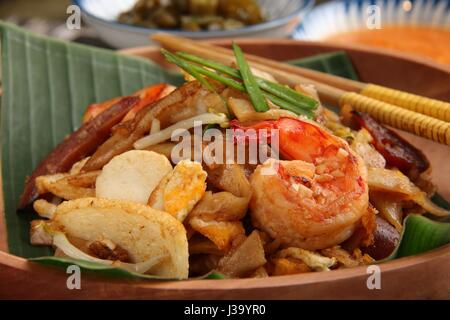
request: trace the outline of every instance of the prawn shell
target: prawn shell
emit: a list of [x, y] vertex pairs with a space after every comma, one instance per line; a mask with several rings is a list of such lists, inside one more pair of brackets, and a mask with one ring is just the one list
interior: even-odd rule
[[[328, 131], [313, 123], [289, 118], [282, 118], [277, 121], [266, 121], [246, 128], [279, 128], [280, 144], [280, 154], [292, 161], [269, 160], [263, 165], [258, 167], [251, 178], [251, 184], [253, 188], [253, 195], [250, 205], [253, 223], [286, 245], [299, 247], [310, 250], [323, 249], [343, 242], [353, 234], [356, 225], [367, 210], [368, 202], [367, 169], [363, 161], [348, 145], [345, 141], [332, 135]], [[319, 181], [323, 165], [330, 170], [342, 171], [343, 176], [332, 176], [331, 180], [327, 182]], [[315, 191], [304, 185], [302, 181], [303, 177], [314, 182], [315, 186]], [[267, 175], [267, 169], [274, 165], [274, 161], [278, 168], [275, 174]], [[334, 157], [339, 157], [341, 167], [335, 168]], [[293, 175], [285, 172], [288, 167], [292, 170], [300, 172]], [[324, 198], [318, 200], [314, 195], [317, 190], [319, 198]]]
[[[300, 247], [309, 250], [314, 250], [327, 248], [343, 242], [349, 238], [353, 233], [357, 224], [366, 210], [368, 203], [368, 195], [367, 191], [360, 195], [356, 203], [351, 203], [345, 206], [342, 212], [319, 217], [313, 215], [298, 203], [294, 193], [286, 189], [286, 187], [277, 175], [271, 176], [265, 176], [260, 174], [264, 166], [259, 166], [251, 178], [251, 183], [253, 187], [253, 196], [250, 204], [252, 220], [253, 224], [258, 228], [265, 231], [272, 237], [279, 240], [286, 245]], [[362, 165], [362, 178], [365, 184], [367, 177], [365, 166]], [[272, 190], [282, 190], [282, 192], [277, 192]]]

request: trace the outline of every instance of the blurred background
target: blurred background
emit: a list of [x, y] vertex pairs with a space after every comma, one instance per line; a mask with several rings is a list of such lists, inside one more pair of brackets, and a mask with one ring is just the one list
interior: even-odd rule
[[57, 37], [66, 40], [88, 43], [100, 46], [109, 47], [105, 43], [98, 38], [93, 30], [85, 26], [79, 30], [67, 30], [65, 23], [68, 16], [66, 13], [67, 7], [72, 4], [70, 0], [0, 0], [0, 19], [13, 23], [26, 28], [34, 32]]
[[[399, 0], [395, 1], [371, 0], [345, 0], [339, 1], [311, 0], [210, 0], [209, 3], [234, 3], [235, 8], [241, 3], [256, 3], [263, 14], [264, 21], [255, 23], [243, 24], [235, 19], [225, 19], [232, 21], [237, 29], [220, 31], [216, 20], [218, 13], [213, 13], [213, 23], [200, 29], [199, 19], [211, 21], [211, 13], [204, 13], [203, 9], [189, 17], [189, 27], [185, 28], [183, 16], [177, 17], [179, 25], [172, 30], [178, 31], [182, 24], [182, 35], [194, 38], [241, 37], [289, 37], [300, 40], [321, 41], [332, 42], [340, 46], [355, 45], [394, 51], [404, 54], [417, 56], [450, 66], [450, 0]], [[150, 44], [149, 34], [161, 27], [147, 16], [163, 3], [204, 3], [208, 1], [202, 0], [138, 0], [145, 5], [124, 17], [125, 22], [118, 23], [117, 17], [130, 9], [137, 0], [78, 0], [83, 13], [83, 22], [79, 30], [70, 30], [66, 27], [67, 9], [72, 2], [68, 0], [0, 0], [0, 19], [8, 21], [33, 31], [62, 39], [108, 48], [125, 48]], [[163, 24], [171, 23], [173, 17], [164, 12], [163, 17]], [[375, 2], [379, 7], [371, 8]]]
[[[96, 45], [103, 47], [112, 47], [100, 39], [95, 31], [91, 28], [85, 25], [78, 31], [71, 31], [66, 28], [64, 24], [67, 18], [66, 9], [73, 2], [69, 0], [0, 0], [0, 19], [15, 23], [35, 32], [49, 35], [68, 40]], [[330, 0], [316, 0], [315, 4], [321, 4]]]

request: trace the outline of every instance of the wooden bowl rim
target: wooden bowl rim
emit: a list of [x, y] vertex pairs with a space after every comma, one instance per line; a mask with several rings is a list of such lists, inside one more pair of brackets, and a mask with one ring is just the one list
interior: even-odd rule
[[[413, 63], [423, 65], [427, 67], [439, 70], [450, 74], [450, 65], [438, 63], [429, 58], [407, 53], [399, 52], [394, 50], [357, 44], [341, 44], [324, 41], [310, 41], [289, 39], [265, 38], [247, 38], [234, 39], [207, 39], [195, 40], [198, 41], [224, 46], [230, 45], [234, 41], [243, 45], [250, 45], [254, 44], [262, 46], [263, 45], [282, 45], [286, 46], [291, 45], [294, 43], [300, 46], [312, 46], [325, 49], [329, 52], [332, 50], [339, 51], [346, 51], [346, 50], [369, 54], [373, 54], [387, 56], [401, 60], [406, 60]], [[128, 55], [140, 55], [144, 53], [157, 51], [161, 47], [149, 44], [148, 46], [142, 46], [123, 49], [118, 50], [118, 52]]]
[[[137, 287], [150, 289], [181, 290], [179, 289], [194, 291], [239, 289], [243, 290], [250, 289], [266, 289], [293, 286], [300, 286], [309, 284], [328, 283], [338, 280], [347, 280], [359, 277], [368, 277], [367, 266], [360, 266], [352, 268], [335, 270], [328, 272], [318, 272], [262, 278], [224, 279], [217, 280], [213, 279], [172, 281], [156, 281], [121, 279], [110, 279], [103, 276], [97, 277], [89, 274], [88, 279], [106, 283], [111, 282], [128, 284]], [[419, 255], [401, 258], [379, 264], [375, 263], [373, 265], [379, 266], [382, 274], [399, 271], [412, 267], [416, 267], [440, 259], [450, 259], [450, 245], [445, 246]], [[4, 265], [23, 272], [33, 272], [37, 274], [44, 268], [48, 268], [50, 272], [59, 271], [61, 277], [67, 277], [63, 269], [55, 270], [56, 268], [42, 265], [8, 253], [0, 251], [0, 266]]]

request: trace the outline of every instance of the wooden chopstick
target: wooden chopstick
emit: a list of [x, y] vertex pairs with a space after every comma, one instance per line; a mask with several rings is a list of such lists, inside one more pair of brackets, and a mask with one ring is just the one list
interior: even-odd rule
[[[406, 109], [427, 115], [448, 122], [450, 121], [450, 103], [413, 94], [369, 83], [365, 83], [337, 76], [284, 63], [279, 63], [275, 61], [268, 59], [252, 55], [248, 55], [248, 60], [274, 67], [279, 67], [284, 71], [300, 75], [341, 89], [347, 91], [351, 91], [359, 93], [365, 96], [399, 106]], [[209, 46], [206, 43], [204, 45]]]
[[[450, 103], [413, 94], [369, 83], [365, 83], [305, 68], [284, 63], [280, 63], [269, 59], [253, 55], [247, 54], [246, 56], [249, 61], [279, 69], [287, 72], [295, 74], [348, 91], [356, 92], [375, 99], [399, 106], [406, 109], [420, 113], [445, 121], [450, 122]], [[219, 47], [213, 48], [225, 54], [231, 54], [231, 50]], [[210, 44], [200, 42], [199, 46], [206, 49], [212, 49]]]
[[[298, 85], [300, 83], [311, 84], [315, 86], [322, 101], [332, 104], [340, 106], [347, 104], [351, 105], [356, 110], [367, 113], [379, 121], [396, 128], [445, 144], [450, 145], [450, 123], [439, 119], [410, 110], [404, 107], [381, 101], [355, 91], [360, 91], [360, 87], [354, 82], [341, 81], [339, 85], [335, 86], [328, 84], [316, 79], [309, 78], [292, 71], [298, 68], [291, 66], [288, 70], [285, 64], [278, 62], [250, 55], [246, 55], [252, 67], [269, 73], [274, 76], [277, 81], [292, 86]], [[230, 50], [180, 37], [166, 34], [155, 34], [152, 39], [159, 42], [166, 48], [173, 51], [184, 51], [204, 58], [214, 60], [226, 64], [231, 64], [235, 63], [234, 56]], [[343, 91], [339, 86], [344, 84], [352, 86]], [[446, 104], [443, 102], [437, 101], [433, 101], [433, 105], [437, 105], [436, 102]], [[438, 105], [438, 114], [443, 114]], [[333, 76], [335, 79], [340, 77]], [[362, 91], [364, 94], [364, 85]]]
[[[381, 86], [369, 83], [365, 83], [333, 75], [318, 71], [275, 61], [265, 58], [249, 54], [246, 55], [247, 60], [256, 63], [294, 74], [347, 91], [357, 92], [365, 96], [396, 105], [403, 108], [430, 116], [448, 122], [450, 121], [450, 103], [445, 102]], [[196, 45], [199, 49], [213, 50], [221, 54], [232, 55], [232, 51], [228, 49], [212, 45], [202, 42], [197, 42]], [[159, 36], [155, 34], [155, 39]]]
[[[286, 63], [280, 63], [276, 61], [251, 54], [246, 54], [246, 59], [252, 62], [268, 66], [277, 69], [296, 74], [300, 76], [339, 88], [346, 91], [350, 91], [359, 92], [365, 88], [365, 84], [361, 82], [333, 75], [314, 70], [291, 65]], [[197, 45], [205, 49], [210, 50], [213, 48], [218, 52], [228, 55], [232, 54], [232, 50], [225, 48], [216, 46], [203, 42], [198, 42]]]
[[[152, 39], [161, 43], [166, 48], [173, 51], [184, 51], [208, 59], [217, 61], [226, 64], [231, 65], [235, 63], [234, 53], [231, 50], [222, 48], [207, 44], [198, 45], [201, 43], [189, 39], [162, 33], [158, 33], [153, 36]], [[298, 85], [299, 83], [310, 84], [314, 85], [318, 91], [322, 100], [327, 103], [334, 104], [338, 101], [344, 92], [343, 90], [299, 75], [293, 75], [282, 70], [254, 62], [250, 61], [251, 66], [260, 70], [271, 74], [280, 82], [292, 86]]]

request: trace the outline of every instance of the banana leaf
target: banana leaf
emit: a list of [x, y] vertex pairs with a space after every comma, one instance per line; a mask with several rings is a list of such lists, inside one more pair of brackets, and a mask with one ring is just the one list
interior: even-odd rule
[[394, 251], [385, 261], [393, 260], [393, 259], [410, 256], [429, 251], [448, 244], [450, 243], [450, 223], [434, 221], [423, 216], [414, 214], [406, 217], [404, 224], [400, 243]]
[[329, 53], [321, 54], [305, 58], [288, 61], [287, 63], [331, 74], [353, 80], [358, 80], [357, 72], [354, 68], [352, 63], [344, 51], [338, 51]]
[[25, 179], [52, 148], [68, 134], [73, 131], [80, 125], [83, 112], [90, 103], [133, 93], [144, 86], [160, 82], [167, 82], [177, 85], [183, 81], [179, 74], [171, 73], [147, 60], [119, 55], [112, 51], [59, 41], [33, 34], [9, 24], [1, 23], [2, 81], [3, 92], [1, 103], [2, 174], [5, 214], [9, 251], [13, 254], [25, 257], [36, 257], [51, 254], [51, 249], [29, 245], [28, 233], [29, 223], [35, 215], [28, 211], [17, 213], [16, 207]]
[[[68, 134], [79, 126], [83, 112], [90, 103], [129, 94], [147, 85], [165, 81], [178, 86], [182, 81], [182, 76], [169, 72], [148, 60], [135, 57], [123, 56], [111, 51], [72, 43], [68, 43], [36, 35], [12, 25], [0, 22], [2, 79], [1, 116], [2, 175], [5, 215], [9, 252], [45, 264], [63, 266], [75, 263], [87, 270], [98, 273], [120, 277], [142, 277], [147, 279], [152, 277], [130, 274], [120, 269], [94, 264], [53, 257], [51, 248], [33, 246], [29, 245], [29, 222], [37, 216], [30, 210], [17, 212], [16, 207], [25, 179], [52, 148]], [[345, 52], [336, 52], [292, 62], [298, 65], [350, 78], [356, 79], [356, 73]], [[401, 245], [407, 247], [410, 237], [404, 235]], [[205, 277], [221, 279], [221, 275], [213, 273]], [[398, 251], [398, 256], [411, 250], [402, 249]], [[439, 246], [449, 240], [435, 242]], [[405, 235], [411, 228], [406, 224]], [[413, 245], [421, 248], [415, 241]]]

